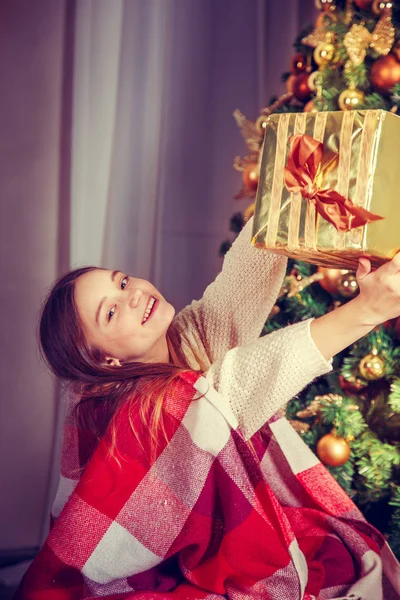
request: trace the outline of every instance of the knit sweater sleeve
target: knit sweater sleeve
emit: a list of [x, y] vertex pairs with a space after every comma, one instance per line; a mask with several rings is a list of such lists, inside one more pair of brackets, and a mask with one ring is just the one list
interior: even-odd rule
[[309, 319], [286, 327], [264, 336], [249, 344], [231, 349], [213, 364], [204, 375], [214, 388], [227, 398], [238, 420], [240, 428], [246, 439], [250, 439], [252, 435], [262, 427], [273, 414], [296, 395], [315, 378], [332, 370], [332, 361], [324, 358], [313, 341], [310, 331], [310, 325], [313, 319]]
[[251, 245], [253, 220], [251, 216], [225, 256], [222, 269], [215, 279], [206, 289], [201, 299], [193, 301], [177, 315], [175, 322], [183, 335], [190, 330], [196, 329], [196, 334], [200, 339], [200, 346], [205, 350], [208, 366], [220, 359], [231, 349], [251, 343], [259, 338], [266, 320], [274, 304], [280, 290], [287, 264], [287, 258], [258, 248]]

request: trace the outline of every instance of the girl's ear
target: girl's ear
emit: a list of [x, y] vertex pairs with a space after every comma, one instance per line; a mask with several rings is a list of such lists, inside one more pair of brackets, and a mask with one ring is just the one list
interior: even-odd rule
[[105, 362], [107, 366], [118, 366], [119, 368], [123, 364], [121, 360], [117, 358], [113, 357], [106, 357]]

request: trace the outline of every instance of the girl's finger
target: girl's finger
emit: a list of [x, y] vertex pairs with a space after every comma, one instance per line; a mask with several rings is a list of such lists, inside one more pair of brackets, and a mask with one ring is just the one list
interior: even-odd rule
[[366, 275], [368, 275], [371, 270], [371, 264], [369, 260], [365, 257], [360, 257], [359, 260], [358, 268], [356, 273], [356, 277], [357, 281], [361, 281]]

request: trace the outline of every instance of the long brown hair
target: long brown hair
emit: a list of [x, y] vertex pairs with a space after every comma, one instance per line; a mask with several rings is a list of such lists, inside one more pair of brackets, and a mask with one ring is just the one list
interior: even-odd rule
[[[165, 395], [183, 371], [193, 371], [187, 363], [181, 348], [180, 336], [173, 322], [169, 326], [166, 335], [170, 358], [170, 363], [151, 363], [129, 362], [115, 367], [104, 364], [105, 355], [103, 351], [88, 344], [78, 313], [74, 298], [74, 288], [76, 280], [82, 275], [98, 267], [87, 266], [70, 271], [63, 275], [55, 282], [43, 303], [39, 323], [39, 335], [41, 355], [53, 373], [71, 387], [73, 393], [78, 395], [80, 401], [75, 405], [77, 426], [91, 434], [93, 442], [82, 463], [86, 463], [110, 423], [113, 442], [112, 454], [116, 445], [116, 432], [114, 419], [119, 407], [126, 403], [137, 409], [135, 413], [139, 415], [141, 423], [149, 433], [153, 455], [156, 450], [160, 429], [166, 437], [162, 408]], [[141, 442], [136, 427], [130, 419], [132, 430], [140, 444]]]

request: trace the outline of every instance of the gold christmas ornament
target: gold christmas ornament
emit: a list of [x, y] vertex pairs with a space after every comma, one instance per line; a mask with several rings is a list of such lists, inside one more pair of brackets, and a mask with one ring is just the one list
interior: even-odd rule
[[333, 61], [335, 54], [335, 46], [330, 42], [320, 42], [315, 49], [313, 55], [315, 62], [320, 66], [325, 65]]
[[328, 11], [332, 12], [336, 10], [336, 7], [335, 0], [315, 0], [315, 5], [318, 10], [323, 10], [321, 11], [328, 12]]
[[337, 295], [339, 292], [338, 288], [341, 277], [346, 274], [350, 271], [342, 269], [342, 270], [324, 267], [318, 267], [317, 271], [322, 277], [319, 282], [322, 288], [326, 291], [332, 295]]
[[382, 12], [381, 17], [376, 26], [372, 34], [372, 38], [369, 46], [378, 53], [384, 56], [388, 55], [394, 43], [395, 37], [395, 29], [392, 22], [392, 9], [384, 9]]
[[372, 8], [373, 12], [377, 15], [379, 15], [385, 10], [392, 10], [393, 6], [393, 2], [390, 0], [373, 0], [372, 4]]
[[336, 467], [345, 464], [349, 458], [351, 453], [349, 444], [344, 438], [335, 436], [332, 432], [325, 435], [318, 441], [316, 449], [319, 460], [326, 465]]
[[346, 298], [352, 298], [356, 296], [359, 290], [359, 287], [354, 273], [348, 272], [341, 277], [338, 282], [338, 291], [340, 295]]
[[311, 91], [314, 92], [317, 90], [317, 83], [319, 75], [319, 71], [314, 71], [309, 75], [308, 80], [308, 86]]
[[364, 25], [360, 24], [354, 24], [344, 37], [344, 41], [343, 42], [351, 62], [356, 66], [361, 65], [364, 61], [367, 49], [371, 43], [372, 39], [372, 35]]
[[381, 379], [385, 373], [385, 363], [382, 357], [377, 354], [377, 351], [374, 351], [362, 358], [359, 364], [359, 370], [362, 377], [368, 381], [373, 381]]
[[343, 91], [340, 95], [338, 99], [338, 105], [341, 110], [350, 110], [357, 109], [365, 102], [365, 97], [364, 93], [356, 88], [350, 88]]

